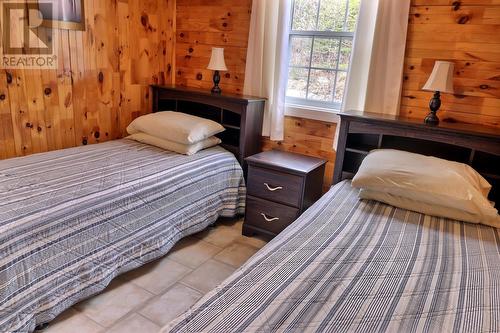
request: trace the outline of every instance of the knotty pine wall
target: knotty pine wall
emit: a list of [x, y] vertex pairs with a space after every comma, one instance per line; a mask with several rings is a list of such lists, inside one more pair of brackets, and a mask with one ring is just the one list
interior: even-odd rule
[[59, 65], [57, 70], [0, 70], [0, 158], [19, 156], [91, 143], [100, 142], [121, 137], [132, 118], [150, 110], [149, 90], [148, 85], [152, 83], [173, 83], [175, 31], [175, 0], [130, 0], [126, 1], [96, 0], [85, 0], [86, 31], [58, 30], [55, 35], [59, 42], [57, 53]]
[[[133, 0], [116, 2], [116, 7], [103, 6], [103, 1], [87, 0], [87, 18], [96, 16], [96, 21], [88, 21], [92, 29], [85, 32], [59, 32], [64, 44], [60, 51], [65, 65], [58, 71], [13, 72], [13, 83], [6, 85], [7, 72], [0, 70], [0, 115], [2, 124], [0, 134], [0, 158], [81, 144], [82, 138], [95, 143], [95, 133], [99, 132], [101, 140], [117, 137], [131, 118], [148, 111], [147, 84], [154, 82], [171, 82], [175, 79], [177, 84], [210, 89], [212, 73], [206, 69], [212, 45], [225, 47], [228, 72], [221, 85], [225, 92], [241, 92], [243, 88], [246, 53], [251, 6], [251, 0], [220, 0], [215, 3], [207, 0], [177, 0], [176, 12], [174, 0]], [[430, 93], [420, 91], [436, 59], [449, 59], [458, 63], [456, 84], [459, 94], [454, 96], [444, 95], [442, 118], [455, 121], [476, 122], [497, 126], [500, 116], [500, 3], [496, 0], [412, 0], [401, 114], [421, 118], [426, 114]], [[272, 142], [263, 137], [264, 149], [280, 149], [329, 159], [325, 184], [331, 181], [335, 152], [332, 147], [336, 124], [292, 117], [286, 117], [284, 142]], [[104, 31], [103, 36], [118, 46], [113, 53], [109, 46], [99, 47], [100, 35], [96, 31]], [[112, 23], [107, 27], [100, 23], [108, 12], [116, 15], [108, 17]], [[38, 102], [43, 100], [46, 111], [42, 113], [40, 104], [32, 103], [34, 96]], [[98, 74], [103, 66], [104, 84], [99, 83]], [[45, 86], [53, 88], [49, 97], [43, 94]]]
[[441, 119], [445, 121], [475, 123], [491, 126], [500, 127], [500, 1], [496, 0], [412, 0], [410, 15], [402, 98], [401, 115], [422, 118], [428, 113], [428, 104], [432, 93], [420, 91], [432, 70], [435, 60], [449, 60], [456, 64], [454, 85], [455, 83], [456, 95], [442, 94], [443, 104], [439, 113]]

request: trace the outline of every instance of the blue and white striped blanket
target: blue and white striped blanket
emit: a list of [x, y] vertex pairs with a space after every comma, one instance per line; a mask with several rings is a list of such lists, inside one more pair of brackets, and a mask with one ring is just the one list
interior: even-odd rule
[[500, 235], [498, 229], [428, 216], [372, 201], [359, 201], [357, 191], [346, 181], [335, 186], [293, 224], [260, 251], [221, 285], [208, 294], [186, 313], [165, 327], [163, 332], [418, 332], [500, 332]]
[[144, 264], [167, 253], [179, 239], [202, 230], [222, 216], [232, 216], [243, 213], [245, 190], [242, 170], [234, 156], [220, 147], [208, 149], [191, 156], [180, 155], [129, 140], [119, 140], [101, 144], [58, 151], [9, 160], [0, 161], [0, 332], [31, 332], [36, 325], [47, 322], [75, 303], [103, 290], [115, 276]]

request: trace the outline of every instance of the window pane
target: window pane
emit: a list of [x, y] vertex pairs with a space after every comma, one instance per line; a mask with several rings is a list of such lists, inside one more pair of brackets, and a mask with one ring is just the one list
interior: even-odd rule
[[314, 46], [312, 62], [312, 67], [316, 67], [333, 69], [336, 68], [337, 61], [339, 48], [339, 39], [319, 38], [314, 39]]
[[309, 91], [307, 99], [329, 102], [333, 101], [332, 100], [332, 96], [334, 87], [335, 77], [335, 71], [317, 70], [311, 70], [310, 79]]
[[318, 30], [325, 31], [344, 31], [344, 23], [345, 21], [347, 1], [345, 0], [322, 0], [321, 5], [318, 22]]
[[[295, 0], [294, 3], [293, 19], [292, 30], [316, 30], [317, 11], [319, 2], [319, 0]], [[271, 0], [276, 1], [278, 0]]]
[[342, 39], [340, 55], [339, 62], [339, 66], [338, 68], [343, 70], [347, 70], [349, 66], [350, 59], [352, 48], [352, 40], [350, 39]]
[[335, 90], [334, 102], [338, 103], [342, 103], [343, 98], [344, 94], [346, 80], [347, 74], [346, 72], [337, 72], [337, 81], [336, 85]]
[[347, 20], [346, 25], [347, 31], [352, 32], [354, 32], [356, 27], [357, 20], [359, 13], [360, 4], [360, 0], [349, 0], [349, 8]]
[[295, 68], [291, 67], [289, 70], [289, 74], [287, 91], [286, 95], [291, 97], [306, 98], [307, 81], [308, 75], [308, 70], [306, 69]]
[[290, 65], [297, 66], [309, 66], [309, 61], [311, 53], [312, 41], [312, 37], [291, 37], [291, 48], [290, 61]]

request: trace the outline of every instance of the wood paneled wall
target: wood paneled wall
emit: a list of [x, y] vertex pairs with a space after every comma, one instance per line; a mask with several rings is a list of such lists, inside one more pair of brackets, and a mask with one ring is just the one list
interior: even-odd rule
[[173, 83], [175, 32], [175, 0], [135, 0], [121, 1], [85, 0], [86, 31], [56, 30], [57, 46], [58, 70], [0, 70], [0, 158], [19, 156], [113, 139], [121, 137], [132, 118], [150, 110], [149, 83]]
[[435, 60], [449, 60], [456, 64], [454, 85], [455, 83], [456, 95], [442, 94], [443, 103], [439, 115], [442, 120], [455, 122], [478, 123], [485, 125], [500, 127], [500, 1], [494, 0], [412, 0], [409, 23], [403, 91], [402, 98], [401, 115], [422, 118], [428, 113], [428, 104], [432, 94], [420, 90], [431, 73]]
[[[0, 71], [0, 158], [24, 155], [30, 153], [79, 145], [85, 140], [90, 143], [119, 137], [132, 118], [149, 110], [148, 83], [176, 83], [180, 85], [209, 89], [212, 85], [212, 71], [206, 70], [212, 46], [224, 47], [229, 71], [223, 74], [221, 86], [227, 92], [241, 92], [243, 88], [247, 44], [251, 10], [251, 0], [221, 0], [216, 2], [205, 0], [177, 0], [177, 8], [174, 0], [139, 0], [117, 1], [86, 0], [87, 31], [83, 32], [60, 30], [59, 67], [58, 71]], [[455, 85], [457, 89], [456, 96], [443, 95], [442, 119], [500, 126], [500, 5], [497, 0], [412, 0], [406, 58], [404, 90], [402, 96], [401, 114], [421, 118], [427, 113], [427, 106], [431, 94], [420, 90], [432, 69], [435, 59], [453, 60], [457, 65]], [[285, 141], [274, 143], [263, 137], [264, 149], [276, 148], [329, 159], [325, 184], [331, 181], [335, 152], [332, 147], [336, 124], [291, 117], [287, 117], [285, 125]]]
[[210, 89], [213, 85], [212, 78], [213, 72], [206, 69], [209, 63], [212, 47], [223, 47], [225, 51], [225, 60], [229, 71], [221, 73], [221, 82], [220, 86], [224, 92], [242, 93], [243, 89], [251, 11], [252, 0], [221, 0], [217, 1], [197, 0], [177, 0], [176, 65], [176, 85]]

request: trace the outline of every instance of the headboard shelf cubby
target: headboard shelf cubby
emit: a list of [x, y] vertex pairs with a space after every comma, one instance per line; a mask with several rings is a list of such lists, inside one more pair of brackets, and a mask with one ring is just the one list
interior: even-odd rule
[[222, 142], [221, 146], [235, 155], [246, 173], [245, 158], [261, 151], [261, 138], [265, 99], [252, 96], [225, 94], [212, 94], [208, 91], [183, 87], [151, 85], [153, 103], [152, 112], [171, 111], [181, 112], [212, 120], [221, 124], [226, 130], [218, 135]]
[[480, 125], [449, 123], [442, 123], [437, 126], [430, 126], [417, 119], [352, 111], [339, 114], [341, 120], [334, 176], [334, 184], [344, 179], [350, 179], [355, 175], [365, 156], [373, 149], [397, 149], [469, 164], [491, 183], [494, 187], [489, 198], [500, 206], [500, 129]]

